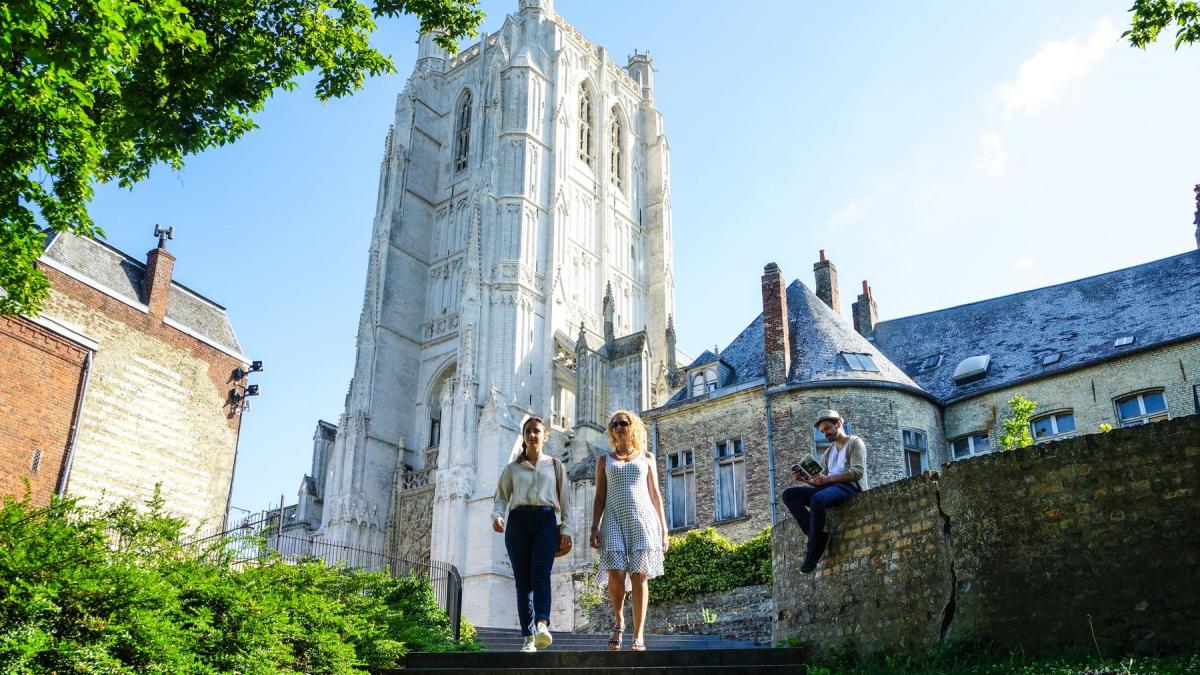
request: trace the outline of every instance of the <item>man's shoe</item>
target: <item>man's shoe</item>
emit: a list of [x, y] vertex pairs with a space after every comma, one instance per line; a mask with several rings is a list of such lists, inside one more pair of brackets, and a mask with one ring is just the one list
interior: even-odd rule
[[803, 574], [808, 574], [813, 572], [817, 564], [817, 561], [807, 556], [800, 567], [800, 572]]
[[538, 623], [534, 634], [535, 642], [535, 647], [539, 650], [545, 649], [551, 646], [553, 638], [545, 623]]
[[531, 635], [524, 638], [524, 643], [520, 651], [526, 653], [534, 653], [538, 651], [535, 642], [535, 635]]

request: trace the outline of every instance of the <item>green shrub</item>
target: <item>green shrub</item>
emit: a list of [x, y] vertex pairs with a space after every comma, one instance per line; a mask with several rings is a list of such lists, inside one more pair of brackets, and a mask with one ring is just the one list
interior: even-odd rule
[[711, 528], [690, 531], [681, 537], [673, 537], [664, 561], [664, 574], [650, 581], [650, 595], [656, 601], [689, 599], [701, 594], [727, 590], [743, 586], [771, 583], [771, 561], [770, 528], [737, 545]]
[[359, 673], [368, 668], [395, 667], [409, 650], [479, 649], [468, 625], [461, 645], [452, 642], [449, 622], [424, 579], [394, 578], [379, 572], [356, 572], [313, 562], [292, 565], [271, 561], [236, 569], [220, 542], [200, 552], [181, 545], [182, 522], [164, 514], [157, 498], [140, 511], [127, 504], [103, 509], [84, 507], [68, 499], [35, 509], [26, 498], [20, 501], [5, 498], [0, 509], [0, 673]]

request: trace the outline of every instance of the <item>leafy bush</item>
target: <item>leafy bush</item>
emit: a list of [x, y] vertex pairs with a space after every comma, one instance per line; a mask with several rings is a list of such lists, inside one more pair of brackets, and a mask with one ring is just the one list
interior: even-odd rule
[[470, 629], [460, 646], [452, 642], [449, 622], [425, 580], [328, 567], [316, 561], [293, 565], [271, 560], [237, 569], [219, 542], [201, 552], [181, 545], [182, 522], [164, 514], [156, 497], [142, 512], [127, 504], [101, 509], [84, 507], [69, 499], [34, 509], [27, 498], [21, 501], [5, 498], [0, 509], [0, 673], [358, 673], [367, 668], [396, 666], [408, 650], [478, 649]]
[[770, 528], [737, 545], [711, 528], [690, 531], [681, 537], [673, 537], [664, 562], [664, 574], [650, 581], [650, 594], [654, 601], [689, 599], [701, 594], [727, 590], [743, 586], [771, 583], [771, 561]]

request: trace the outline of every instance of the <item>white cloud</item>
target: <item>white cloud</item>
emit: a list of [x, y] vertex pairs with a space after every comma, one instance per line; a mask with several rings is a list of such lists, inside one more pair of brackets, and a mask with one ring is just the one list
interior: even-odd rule
[[859, 221], [863, 219], [866, 213], [866, 209], [858, 202], [852, 202], [832, 215], [827, 223], [831, 228], [840, 229]]
[[1028, 271], [1033, 269], [1035, 265], [1035, 261], [1033, 257], [1029, 255], [1022, 255], [1015, 259], [1012, 265], [1012, 269], [1016, 271]]
[[990, 130], [983, 135], [980, 141], [980, 154], [976, 157], [973, 167], [975, 171], [989, 177], [996, 177], [1002, 174], [1007, 166], [1007, 152], [1003, 140], [995, 130]]
[[1091, 35], [1082, 43], [1077, 37], [1066, 41], [1051, 41], [1046, 43], [1038, 53], [1024, 61], [1020, 66], [1015, 80], [1002, 83], [994, 90], [1003, 107], [1005, 118], [1009, 121], [1019, 114], [1032, 115], [1040, 111], [1043, 106], [1053, 100], [1064, 86], [1079, 78], [1112, 47], [1118, 42], [1119, 32], [1108, 18], [1102, 18], [1095, 26]]

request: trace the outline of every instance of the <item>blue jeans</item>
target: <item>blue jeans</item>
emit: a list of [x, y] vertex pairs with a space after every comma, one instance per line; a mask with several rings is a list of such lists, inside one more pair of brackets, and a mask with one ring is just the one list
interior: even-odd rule
[[516, 589], [518, 614], [522, 636], [532, 635], [536, 622], [543, 621], [549, 624], [551, 605], [551, 572], [558, 546], [559, 534], [555, 514], [550, 507], [519, 507], [510, 510], [505, 528], [505, 544], [512, 567]]
[[844, 502], [862, 490], [849, 483], [835, 483], [830, 485], [820, 486], [803, 485], [790, 487], [783, 491], [781, 498], [808, 538], [807, 548], [810, 552], [819, 554], [823, 546], [821, 535], [824, 529], [827, 508]]

